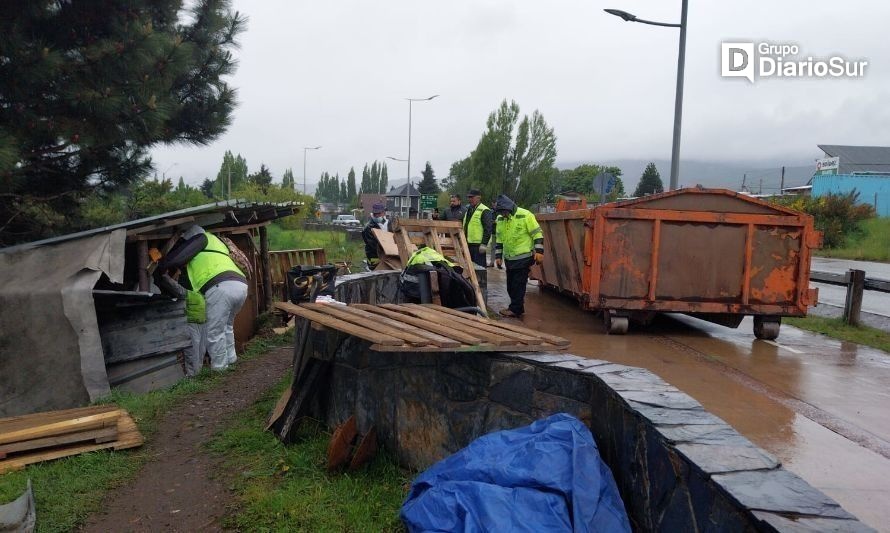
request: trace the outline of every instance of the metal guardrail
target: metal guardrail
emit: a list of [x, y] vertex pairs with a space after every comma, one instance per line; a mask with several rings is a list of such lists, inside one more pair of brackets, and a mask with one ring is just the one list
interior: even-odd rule
[[859, 325], [860, 321], [861, 307], [864, 291], [869, 290], [890, 293], [890, 281], [876, 278], [867, 278], [863, 270], [850, 269], [845, 274], [811, 271], [809, 281], [847, 287], [847, 291], [843, 315], [844, 321], [852, 325]]

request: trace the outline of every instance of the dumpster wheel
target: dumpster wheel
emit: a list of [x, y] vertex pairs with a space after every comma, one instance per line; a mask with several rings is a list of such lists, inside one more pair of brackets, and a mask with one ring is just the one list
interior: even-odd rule
[[628, 317], [620, 316], [616, 316], [613, 311], [604, 308], [603, 313], [603, 318], [607, 333], [611, 335], [623, 335], [627, 333], [629, 325], [629, 321]]
[[781, 317], [766, 317], [755, 314], [753, 331], [756, 338], [764, 340], [775, 340], [779, 335], [781, 321]]

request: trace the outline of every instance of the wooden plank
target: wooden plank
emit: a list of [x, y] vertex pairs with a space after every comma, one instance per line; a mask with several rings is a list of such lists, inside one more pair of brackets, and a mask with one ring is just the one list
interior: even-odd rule
[[126, 411], [117, 409], [119, 416], [117, 421], [118, 439], [112, 442], [98, 443], [75, 444], [49, 450], [35, 452], [0, 460], [0, 474], [21, 469], [30, 464], [95, 451], [106, 449], [122, 450], [143, 445], [144, 439], [133, 420]]
[[538, 345], [543, 343], [542, 339], [536, 335], [530, 335], [508, 330], [501, 328], [499, 324], [487, 324], [471, 320], [465, 318], [468, 314], [464, 313], [463, 316], [456, 314], [436, 313], [443, 307], [425, 306], [417, 304], [403, 304], [403, 307], [420, 309], [438, 316], [437, 322], [442, 323], [460, 323], [472, 328], [478, 328], [479, 330], [514, 339], [523, 343], [523, 344]]
[[118, 411], [117, 407], [113, 405], [96, 405], [69, 409], [35, 413], [4, 418], [0, 420], [0, 434], [16, 430], [32, 427], [36, 425], [67, 420], [80, 417], [109, 412]]
[[392, 256], [399, 256], [399, 249], [395, 241], [393, 233], [377, 228], [373, 228], [372, 232], [385, 255]]
[[[406, 324], [397, 320], [384, 316], [380, 313], [372, 312], [356, 308], [355, 305], [342, 307], [341, 309], [369, 321], [375, 321], [392, 327], [398, 329], [405, 329]], [[429, 343], [439, 347], [457, 347], [461, 345], [461, 342], [438, 334], [417, 328], [412, 328], [411, 333], [417, 336], [425, 338]]]
[[432, 346], [417, 347], [405, 346], [386, 346], [373, 344], [368, 347], [372, 350], [379, 352], [409, 352], [422, 353], [445, 352], [547, 352], [565, 350], [566, 346], [556, 346], [547, 344], [541, 345], [520, 345], [505, 347], [496, 346], [487, 343], [475, 345], [464, 345], [454, 348], [440, 348]]
[[394, 238], [398, 247], [399, 255], [402, 265], [406, 265], [411, 255], [418, 247], [412, 243], [407, 232], [403, 230], [397, 230], [394, 234]]
[[467, 276], [475, 292], [477, 301], [477, 306], [483, 313], [487, 313], [484, 297], [481, 291], [475, 269], [475, 264], [472, 260], [469, 251], [467, 242], [462, 232], [456, 232], [451, 235], [455, 242], [455, 250], [458, 255], [462, 255], [464, 259], [465, 265], [462, 265], [467, 273]]
[[438, 271], [430, 271], [428, 278], [430, 282], [430, 290], [432, 302], [433, 304], [442, 305], [440, 290], [438, 280]]
[[23, 441], [100, 428], [115, 424], [120, 415], [119, 410], [78, 417], [68, 420], [57, 421], [11, 431], [0, 431], [0, 444]]
[[90, 441], [97, 443], [110, 442], [116, 440], [118, 436], [118, 431], [116, 425], [92, 430], [71, 433], [57, 436], [35, 439], [0, 445], [0, 454], [5, 454], [54, 447], [69, 444]]
[[269, 243], [267, 233], [267, 227], [264, 225], [259, 227], [260, 241], [260, 257], [262, 272], [260, 277], [263, 283], [263, 288], [262, 301], [263, 311], [270, 311], [273, 298], [272, 289], [271, 267], [269, 253]]
[[302, 307], [321, 312], [354, 324], [358, 326], [367, 328], [380, 333], [398, 338], [410, 344], [417, 346], [424, 346], [429, 344], [428, 340], [406, 331], [404, 327], [392, 327], [376, 321], [375, 317], [364, 317], [345, 311], [346, 306], [334, 304], [325, 304], [307, 303], [300, 306]]
[[[561, 337], [541, 332], [525, 327], [503, 321], [496, 321], [444, 307], [437, 307], [436, 310], [443, 313], [469, 319], [484, 324], [493, 324], [499, 327], [520, 333], [537, 336], [546, 342], [556, 346], [560, 346], [565, 347], [571, 344], [569, 340]], [[430, 304], [422, 304], [426, 307], [434, 307]]]
[[484, 343], [484, 339], [478, 336], [458, 331], [450, 327], [432, 323], [427, 320], [421, 319], [378, 306], [367, 304], [353, 304], [352, 307], [380, 314], [398, 321], [425, 331], [430, 331], [466, 344], [474, 345]]
[[360, 327], [317, 311], [312, 310], [286, 302], [275, 302], [273, 306], [288, 313], [302, 317], [324, 326], [364, 339], [376, 344], [396, 346], [404, 344], [403, 340], [392, 336], [374, 332], [364, 327]]
[[384, 304], [382, 307], [405, 314], [409, 314], [417, 318], [431, 322], [456, 330], [479, 337], [484, 341], [499, 346], [508, 346], [520, 344], [520, 341], [498, 334], [482, 330], [474, 325], [469, 325], [453, 320], [448, 320], [447, 323], [442, 323], [442, 315], [430, 311], [420, 306], [416, 307], [410, 307], [391, 304]]
[[446, 221], [422, 219], [399, 219], [397, 227], [416, 231], [420, 231], [426, 228], [461, 229], [462, 226], [460, 221]]

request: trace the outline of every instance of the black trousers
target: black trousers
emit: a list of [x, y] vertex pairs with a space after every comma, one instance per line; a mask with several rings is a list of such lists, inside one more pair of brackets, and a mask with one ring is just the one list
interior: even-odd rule
[[524, 302], [529, 274], [532, 262], [529, 258], [517, 261], [506, 261], [507, 286], [507, 290], [511, 301], [509, 306], [509, 310], [518, 315], [524, 314]]
[[470, 255], [471, 260], [476, 264], [483, 267], [487, 266], [486, 254], [479, 251], [480, 244], [468, 244]]

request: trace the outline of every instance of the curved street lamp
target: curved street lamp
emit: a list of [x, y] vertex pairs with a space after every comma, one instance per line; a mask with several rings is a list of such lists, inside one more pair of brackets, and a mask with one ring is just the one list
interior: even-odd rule
[[607, 9], [603, 11], [620, 18], [627, 22], [636, 22], [651, 25], [666, 27], [679, 28], [680, 32], [677, 77], [675, 99], [674, 125], [673, 134], [671, 164], [671, 170], [669, 190], [678, 189], [679, 157], [681, 130], [682, 107], [685, 59], [688, 0], [682, 0], [681, 15], [681, 20], [680, 24], [658, 22], [641, 19], [628, 12], [616, 9]]
[[306, 178], [306, 159], [308, 150], [317, 150], [323, 147], [319, 145], [314, 147], [304, 147], [304, 160], [303, 171], [304, 169], [303, 176], [303, 192], [304, 196], [307, 195]]

